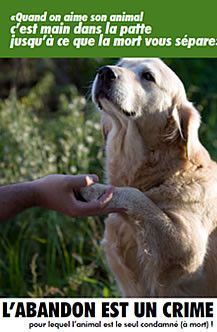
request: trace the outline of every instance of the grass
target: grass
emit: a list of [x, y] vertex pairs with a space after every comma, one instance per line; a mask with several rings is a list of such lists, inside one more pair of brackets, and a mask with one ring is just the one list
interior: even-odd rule
[[[12, 297], [27, 296], [33, 297], [56, 296], [88, 297], [117, 296], [117, 291], [113, 279], [108, 271], [100, 245], [104, 228], [103, 223], [103, 218], [69, 218], [55, 212], [32, 208], [22, 213], [15, 218], [0, 226], [0, 296]], [[101, 146], [101, 135], [98, 114], [92, 111], [91, 107], [73, 86], [68, 86], [64, 93], [59, 92], [58, 103], [58, 112], [51, 113], [43, 109], [46, 101], [53, 92], [54, 78], [50, 73], [45, 75], [37, 85], [32, 88], [27, 96], [18, 99], [14, 92], [5, 101], [0, 104], [0, 183], [5, 184], [37, 178], [50, 173], [74, 174], [81, 173], [97, 173], [102, 179], [103, 161], [103, 152]]]
[[112, 277], [109, 276], [107, 268], [100, 245], [100, 241], [103, 233], [103, 221], [99, 218], [74, 219], [68, 218], [51, 211], [45, 211], [38, 209], [33, 209], [23, 213], [3, 226], [1, 230], [0, 243], [0, 268], [1, 272], [0, 277], [1, 290], [0, 295], [9, 297], [13, 296], [17, 297], [22, 296], [38, 297], [51, 296], [77, 296], [88, 297], [117, 296], [117, 294]]

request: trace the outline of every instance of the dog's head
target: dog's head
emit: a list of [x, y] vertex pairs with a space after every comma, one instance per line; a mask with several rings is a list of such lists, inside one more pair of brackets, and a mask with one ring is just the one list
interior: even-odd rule
[[123, 59], [118, 62], [116, 66], [105, 66], [99, 69], [93, 84], [92, 93], [93, 100], [101, 110], [108, 114], [111, 121], [110, 126], [118, 120], [123, 125], [127, 125], [129, 121], [133, 121], [137, 123], [147, 142], [147, 136], [150, 142], [154, 132], [156, 140], [167, 140], [168, 142], [178, 140], [186, 146], [187, 155], [189, 159], [193, 156], [198, 155], [198, 151], [202, 149], [198, 137], [198, 130], [200, 123], [200, 117], [198, 112], [187, 99], [184, 87], [181, 81], [173, 71], [162, 61], [156, 58], [138, 59], [133, 58], [131, 59]]
[[168, 67], [159, 59], [148, 58], [150, 59], [123, 59], [115, 66], [105, 66], [99, 69], [93, 85], [93, 99], [96, 104], [105, 111], [112, 113], [111, 108], [115, 116], [121, 116], [135, 118], [144, 117], [150, 113], [166, 111], [171, 109], [175, 99], [186, 99], [184, 87], [182, 83], [172, 70]]

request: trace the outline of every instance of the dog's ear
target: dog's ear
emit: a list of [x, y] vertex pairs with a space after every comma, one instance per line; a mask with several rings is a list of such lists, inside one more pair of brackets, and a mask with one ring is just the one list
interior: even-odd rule
[[179, 128], [181, 139], [182, 137], [183, 142], [186, 146], [187, 159], [188, 157], [189, 161], [193, 156], [195, 152], [199, 150], [201, 144], [200, 143], [198, 135], [198, 131], [200, 126], [200, 116], [198, 112], [189, 101], [177, 108], [177, 117], [179, 121], [178, 130]]
[[186, 101], [185, 103], [173, 108], [172, 115], [174, 121], [178, 129], [182, 144], [185, 146], [187, 159], [192, 161], [196, 163], [203, 163], [209, 159], [209, 155], [205, 148], [202, 145], [199, 140], [198, 132], [200, 125], [200, 117], [199, 113], [195, 108], [190, 102]]

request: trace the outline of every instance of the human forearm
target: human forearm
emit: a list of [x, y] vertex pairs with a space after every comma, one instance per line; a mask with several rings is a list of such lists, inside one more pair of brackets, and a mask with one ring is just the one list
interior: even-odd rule
[[2, 186], [0, 188], [0, 221], [3, 221], [12, 217], [26, 209], [34, 206], [37, 205], [37, 196], [34, 187], [34, 182], [26, 182], [22, 183], [19, 183], [10, 185]]
[[83, 175], [73, 176], [69, 175], [53, 174], [34, 181], [4, 186], [0, 187], [0, 221], [8, 219], [28, 208], [36, 206], [56, 211], [62, 213], [71, 217], [103, 214], [107, 214], [113, 212], [121, 212], [123, 209], [114, 209], [107, 208], [107, 206], [112, 197], [113, 188], [107, 186], [103, 195], [98, 199], [87, 202], [83, 202], [78, 199], [76, 194], [82, 187], [90, 186], [98, 180], [97, 175]]

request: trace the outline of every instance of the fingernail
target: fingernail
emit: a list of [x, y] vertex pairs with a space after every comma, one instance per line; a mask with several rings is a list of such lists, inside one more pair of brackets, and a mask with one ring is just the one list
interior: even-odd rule
[[93, 182], [98, 182], [99, 180], [98, 176], [94, 174], [93, 175], [89, 175], [89, 178], [92, 179]]
[[111, 200], [113, 196], [113, 192], [107, 192], [104, 196], [101, 202], [103, 203], [101, 204], [106, 204], [111, 201]]
[[87, 187], [88, 186], [94, 184], [96, 181], [97, 183], [97, 180], [98, 178], [91, 175], [87, 175], [86, 178]]

